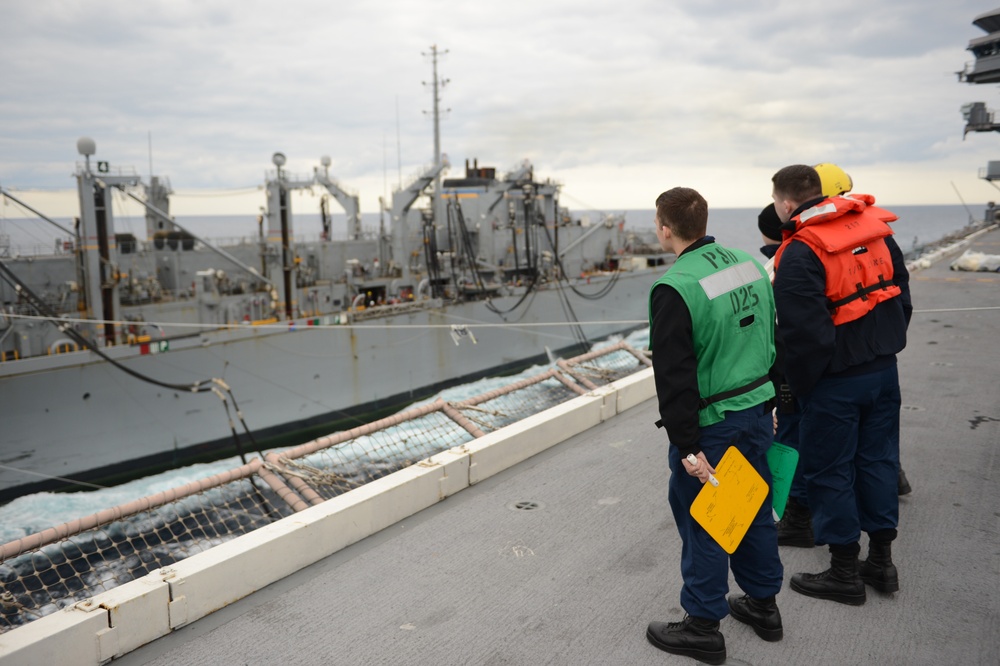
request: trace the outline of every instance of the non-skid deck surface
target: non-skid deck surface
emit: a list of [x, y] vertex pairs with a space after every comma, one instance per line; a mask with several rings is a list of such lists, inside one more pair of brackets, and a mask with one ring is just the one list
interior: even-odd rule
[[[667, 505], [666, 439], [655, 427], [656, 401], [649, 401], [255, 594], [114, 662], [128, 665], [225, 664], [691, 664], [695, 661], [666, 654], [646, 643], [645, 630], [649, 620], [679, 620], [680, 542]], [[1000, 306], [1000, 274], [949, 272], [950, 257], [912, 276], [915, 309], [906, 350], [899, 356], [903, 398], [901, 459], [915, 491], [901, 500], [900, 535], [893, 548], [902, 590], [889, 598], [870, 591], [865, 606], [851, 607], [804, 597], [786, 587], [794, 572], [824, 570], [829, 562], [827, 550], [781, 548], [786, 585], [778, 599], [785, 626], [784, 641], [768, 644], [730, 617], [722, 622], [730, 664], [1000, 664], [1000, 310], [976, 309]], [[1000, 255], [1000, 232], [991, 232], [973, 242], [977, 251]]]

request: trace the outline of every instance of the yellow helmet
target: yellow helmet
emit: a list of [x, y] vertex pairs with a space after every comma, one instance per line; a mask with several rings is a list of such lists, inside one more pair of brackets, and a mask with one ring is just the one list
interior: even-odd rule
[[824, 196], [831, 197], [843, 194], [851, 191], [853, 187], [853, 183], [850, 177], [843, 169], [836, 165], [831, 163], [823, 163], [813, 166], [819, 175], [822, 185], [822, 192]]

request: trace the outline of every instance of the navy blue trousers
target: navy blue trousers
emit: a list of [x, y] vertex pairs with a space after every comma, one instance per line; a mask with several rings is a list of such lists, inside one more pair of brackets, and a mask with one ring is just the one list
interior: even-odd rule
[[804, 412], [799, 426], [800, 455], [817, 544], [848, 545], [859, 541], [861, 531], [870, 532], [896, 528], [898, 524], [897, 478], [899, 463], [899, 418], [901, 401], [897, 367], [894, 363], [890, 368], [860, 376], [822, 379], [807, 398], [799, 400]]
[[[740, 544], [731, 556], [690, 516], [690, 508], [703, 484], [685, 471], [677, 447], [671, 446], [668, 455], [671, 474], [669, 485], [669, 502], [682, 542], [681, 568], [683, 585], [680, 597], [681, 605], [690, 616], [716, 621], [725, 617], [729, 612], [726, 596], [728, 592], [728, 573], [730, 568], [739, 587], [753, 598], [765, 598], [779, 593], [782, 584], [783, 568], [778, 555], [777, 535], [772, 516], [772, 504], [770, 491]], [[750, 409], [727, 413], [724, 421], [700, 429], [700, 443], [707, 460], [715, 467], [730, 446], [735, 446], [770, 485], [771, 475], [765, 458], [773, 438], [772, 413], [761, 405]]]

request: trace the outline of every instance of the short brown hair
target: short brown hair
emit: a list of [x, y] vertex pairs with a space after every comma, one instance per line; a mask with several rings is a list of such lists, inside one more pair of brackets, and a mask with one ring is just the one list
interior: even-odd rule
[[784, 167], [774, 174], [772, 181], [775, 193], [790, 201], [800, 204], [809, 200], [823, 195], [822, 182], [818, 173], [813, 167], [799, 164]]
[[679, 239], [686, 241], [696, 240], [704, 236], [707, 228], [708, 208], [707, 201], [694, 189], [683, 187], [676, 187], [660, 194], [656, 200], [656, 215], [657, 223], [668, 226]]

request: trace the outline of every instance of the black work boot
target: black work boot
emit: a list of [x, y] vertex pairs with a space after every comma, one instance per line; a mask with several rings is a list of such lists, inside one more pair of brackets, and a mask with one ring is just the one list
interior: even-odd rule
[[782, 519], [776, 524], [777, 530], [777, 541], [779, 546], [785, 546], [811, 548], [815, 546], [810, 510], [793, 499], [789, 497]]
[[892, 562], [891, 553], [891, 541], [878, 541], [872, 540], [869, 544], [869, 552], [868, 559], [859, 563], [859, 574], [864, 583], [870, 585], [876, 590], [883, 593], [892, 593], [899, 590], [898, 575], [896, 567]]
[[845, 604], [858, 606], [864, 604], [866, 600], [865, 585], [859, 574], [857, 556], [860, 546], [855, 543], [847, 546], [831, 546], [831, 568], [818, 574], [799, 573], [792, 576], [790, 583], [791, 589], [804, 595], [816, 598], [830, 600]]
[[752, 627], [756, 634], [763, 639], [770, 642], [780, 641], [783, 637], [783, 627], [781, 617], [774, 596], [764, 599], [753, 599], [748, 593], [741, 597], [734, 595], [729, 596], [727, 600], [733, 617], [737, 620]]
[[686, 615], [682, 621], [673, 623], [651, 622], [648, 627], [646, 636], [649, 642], [656, 647], [668, 653], [690, 657], [709, 664], [723, 664], [726, 659], [725, 639], [719, 630], [719, 623]]
[[906, 495], [912, 492], [912, 488], [907, 479], [904, 470], [900, 467], [898, 472], [897, 493], [898, 496]]

